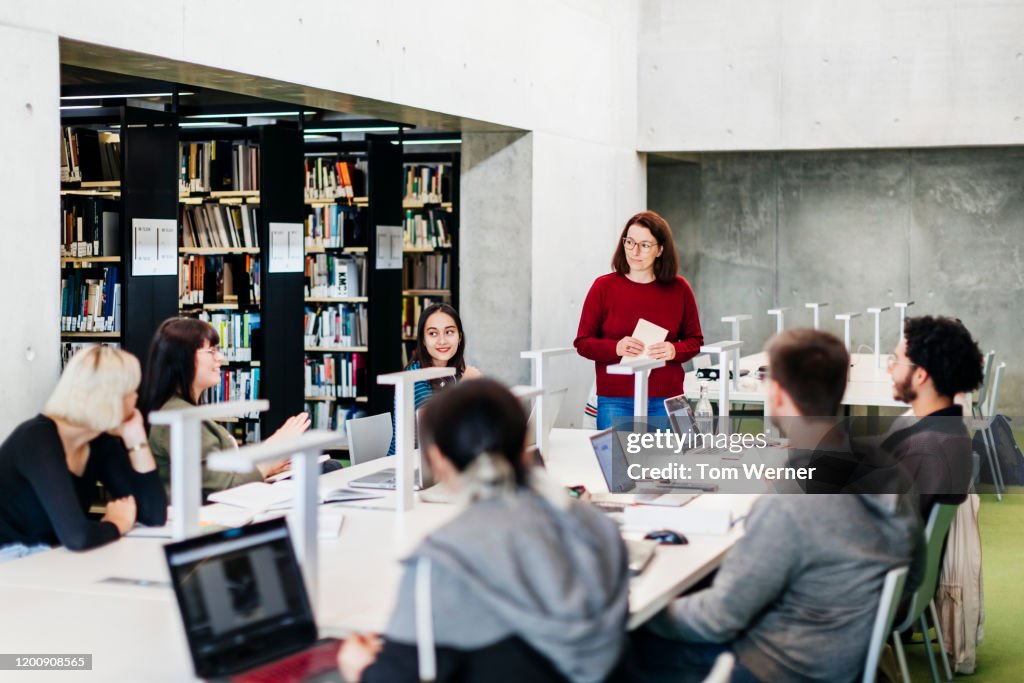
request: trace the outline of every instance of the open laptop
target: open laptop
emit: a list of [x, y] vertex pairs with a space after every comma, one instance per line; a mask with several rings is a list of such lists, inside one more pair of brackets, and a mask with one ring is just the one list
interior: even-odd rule
[[[664, 406], [673, 430], [677, 435], [695, 437], [703, 433], [695, 417], [693, 409], [685, 396], [681, 394], [664, 400]], [[684, 447], [681, 452], [693, 454], [703, 454], [715, 452], [714, 446]]]
[[196, 675], [203, 678], [231, 677], [233, 681], [245, 683], [268, 680], [338, 681], [337, 656], [340, 640], [317, 640], [317, 628], [284, 518], [278, 518], [244, 527], [231, 529], [165, 545], [164, 548]]
[[628, 462], [621, 444], [617, 442], [617, 432], [611, 428], [598, 432], [590, 437], [590, 442], [610, 494], [631, 494], [627, 500], [618, 495], [618, 502], [627, 502], [675, 506], [682, 506], [698, 494], [683, 482], [676, 484], [663, 480], [653, 480], [642, 482], [664, 490], [664, 494], [660, 493], [632, 493], [636, 488], [638, 482], [627, 475]]
[[[368, 489], [395, 490], [397, 486], [397, 479], [396, 468], [391, 467], [382, 469], [349, 482], [348, 486], [355, 489], [362, 488]], [[414, 475], [414, 489], [419, 490], [428, 489], [436, 483], [432, 469], [427, 458], [417, 448], [414, 452], [414, 460], [419, 462], [420, 466], [416, 468]]]

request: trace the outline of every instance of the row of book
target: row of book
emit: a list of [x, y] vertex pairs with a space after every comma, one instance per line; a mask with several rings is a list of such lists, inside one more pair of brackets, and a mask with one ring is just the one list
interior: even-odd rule
[[403, 280], [403, 289], [448, 289], [451, 281], [451, 253], [432, 253], [430, 254], [407, 254], [404, 261]]
[[120, 136], [116, 133], [98, 131], [90, 128], [63, 126], [61, 130], [61, 182], [86, 182], [119, 181], [121, 177], [121, 165]]
[[63, 269], [61, 283], [61, 324], [60, 328], [62, 332], [115, 332], [121, 329], [121, 286], [118, 266]]
[[445, 223], [447, 212], [440, 209], [429, 209], [424, 212], [407, 211], [403, 223], [404, 247], [409, 248], [435, 248], [451, 246], [451, 238]]
[[319, 401], [306, 402], [304, 409], [311, 417], [311, 429], [336, 431], [343, 433], [347, 433], [347, 422], [352, 419], [365, 416], [365, 412], [354, 404], [348, 405], [340, 405], [335, 402]]
[[305, 257], [305, 297], [358, 297], [365, 289], [365, 258], [352, 255], [310, 254]]
[[416, 336], [419, 319], [423, 310], [433, 304], [447, 302], [447, 298], [441, 298], [414, 296], [404, 296], [402, 304], [402, 336], [408, 338]]
[[451, 178], [450, 164], [421, 165], [415, 164], [404, 164], [405, 178], [404, 200], [426, 203], [439, 203], [451, 200], [450, 176]]
[[259, 165], [260, 161], [260, 147], [250, 142], [210, 141], [209, 142], [179, 143], [179, 193], [222, 191], [258, 191], [260, 187]]
[[321, 199], [351, 198], [366, 195], [366, 185], [367, 163], [365, 159], [355, 160], [340, 160], [330, 157], [310, 156], [305, 158], [305, 196], [306, 200]]
[[[61, 341], [61, 368], [65, 367], [72, 356], [81, 351], [95, 345], [95, 342], [83, 342]], [[120, 342], [105, 342], [100, 344], [114, 348], [121, 348]]]
[[206, 304], [233, 303], [242, 307], [259, 304], [261, 292], [261, 261], [258, 254], [236, 255], [187, 255], [179, 257], [179, 308]]
[[305, 396], [310, 397], [339, 398], [353, 398], [366, 394], [366, 360], [364, 355], [359, 353], [339, 353], [337, 354], [319, 354], [305, 357]]
[[220, 248], [259, 248], [259, 209], [257, 204], [234, 204], [204, 203], [191, 205], [182, 205], [180, 219], [182, 235], [181, 243], [185, 247]]
[[305, 347], [322, 347], [335, 348], [367, 345], [367, 307], [363, 304], [332, 304], [313, 308], [306, 307], [304, 320]]
[[61, 256], [72, 257], [116, 256], [120, 254], [119, 232], [120, 212], [120, 202], [112, 198], [93, 196], [67, 194], [61, 196], [62, 229], [61, 234]]
[[304, 244], [307, 249], [330, 248], [340, 248], [348, 246], [366, 246], [365, 212], [354, 206], [331, 204], [314, 206], [308, 210], [304, 224]]
[[220, 313], [202, 312], [196, 317], [209, 323], [218, 334], [220, 347], [224, 358], [230, 362], [248, 362], [261, 356], [261, 314], [256, 312], [234, 313]]
[[[239, 369], [235, 368], [228, 368], [222, 369], [220, 382], [203, 393], [202, 403], [212, 403], [237, 400], [257, 400], [260, 396], [260, 367]], [[241, 416], [248, 419], [260, 417], [258, 410]]]

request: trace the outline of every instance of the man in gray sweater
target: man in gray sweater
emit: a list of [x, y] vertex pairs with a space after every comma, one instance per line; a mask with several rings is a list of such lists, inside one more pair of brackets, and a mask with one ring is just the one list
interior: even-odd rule
[[[676, 600], [651, 622], [648, 637], [638, 639], [636, 655], [649, 680], [701, 680], [717, 653], [730, 649], [738, 660], [732, 681], [842, 682], [860, 679], [885, 574], [892, 568], [919, 562], [920, 525], [912, 496], [906, 493], [864, 493], [804, 495], [764, 495], [755, 503], [746, 522], [746, 532], [726, 557], [710, 587]], [[768, 345], [770, 371], [769, 406], [773, 420], [788, 435], [791, 448], [850, 452], [848, 440], [834, 420], [846, 383], [849, 356], [841, 341], [829, 334], [813, 330], [789, 330], [775, 337]]]

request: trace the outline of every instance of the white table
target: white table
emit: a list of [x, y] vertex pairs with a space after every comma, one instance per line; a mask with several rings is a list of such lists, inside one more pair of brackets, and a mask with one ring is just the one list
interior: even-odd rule
[[[160, 539], [128, 538], [87, 552], [73, 553], [61, 548], [0, 565], [0, 632], [5, 652], [94, 654], [94, 672], [31, 672], [32, 680], [99, 680], [183, 680], [192, 678], [191, 663], [168, 575]], [[412, 512], [397, 516], [393, 509], [394, 494], [387, 494], [383, 499], [345, 506], [345, 520], [337, 539], [320, 541], [320, 597], [315, 609], [322, 633], [342, 637], [355, 630], [383, 631], [395, 601], [402, 569], [400, 559], [431, 531], [452, 518], [459, 511], [453, 505], [418, 503]], [[742, 533], [742, 523], [722, 537], [690, 534], [687, 546], [661, 546], [649, 567], [631, 582], [629, 628], [635, 628], [655, 614], [674, 597], [709, 574]], [[550, 435], [549, 474], [561, 483], [586, 485], [591, 491], [607, 491], [589, 443], [590, 430], [555, 429]], [[729, 507], [737, 517], [745, 515], [756, 495], [708, 495], [690, 502], [690, 506]], [[393, 463], [383, 459], [321, 476], [321, 488], [330, 489]], [[109, 581], [110, 577], [142, 581], [144, 585]]]
[[[880, 359], [881, 368], [875, 365], [875, 358], [873, 354], [851, 354], [851, 365], [848, 385], [842, 401], [844, 405], [859, 406], [908, 408], [907, 404], [893, 398], [891, 379], [884, 364], [885, 356]], [[731, 403], [765, 403], [767, 399], [767, 382], [755, 379], [755, 374], [758, 367], [768, 364], [767, 352], [760, 352], [740, 358], [740, 369], [749, 371], [748, 375], [739, 379], [739, 388], [730, 387], [729, 398]], [[694, 371], [684, 375], [684, 392], [687, 398], [693, 400], [698, 399], [700, 395], [700, 385], [702, 381], [708, 381], [708, 400], [715, 400], [718, 395], [718, 381], [699, 380]]]

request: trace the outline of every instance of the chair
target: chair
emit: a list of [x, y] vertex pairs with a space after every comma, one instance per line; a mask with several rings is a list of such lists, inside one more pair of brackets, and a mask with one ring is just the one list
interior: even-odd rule
[[993, 482], [995, 489], [997, 500], [1002, 501], [1002, 493], [1005, 487], [991, 426], [998, 410], [998, 400], [1002, 376], [1006, 366], [1005, 361], [997, 366], [990, 384], [986, 378], [983, 393], [987, 393], [987, 401], [979, 396], [979, 403], [978, 410], [981, 414], [983, 425], [980, 429]]
[[908, 572], [908, 567], [897, 567], [887, 573], [883, 584], [879, 604], [871, 634], [862, 683], [875, 683], [879, 661], [883, 649], [888, 636], [892, 631], [893, 624], [899, 604], [899, 598], [902, 594]]
[[734, 666], [735, 660], [734, 654], [727, 652], [722, 652], [716, 659], [715, 663], [702, 683], [729, 683]]
[[352, 419], [347, 422], [347, 427], [349, 438], [349, 454], [352, 465], [362, 464], [386, 456], [389, 448], [392, 436], [392, 422], [391, 413], [383, 413], [367, 417]]
[[944, 641], [933, 600], [936, 590], [941, 566], [942, 552], [947, 534], [959, 505], [935, 504], [932, 508], [925, 530], [926, 556], [924, 578], [911, 599], [905, 619], [893, 629], [892, 638], [904, 683], [909, 683], [910, 678], [900, 634], [910, 629], [916, 624], [920, 626], [925, 642], [933, 683], [940, 681], [933, 651], [925, 611], [929, 610], [935, 630], [945, 670], [947, 680], [952, 681], [952, 674], [945, 651]]
[[986, 414], [985, 410], [990, 386], [992, 381], [992, 373], [995, 350], [990, 350], [984, 357], [982, 382], [977, 391], [977, 395], [972, 407], [972, 411], [975, 417], [981, 417]]

